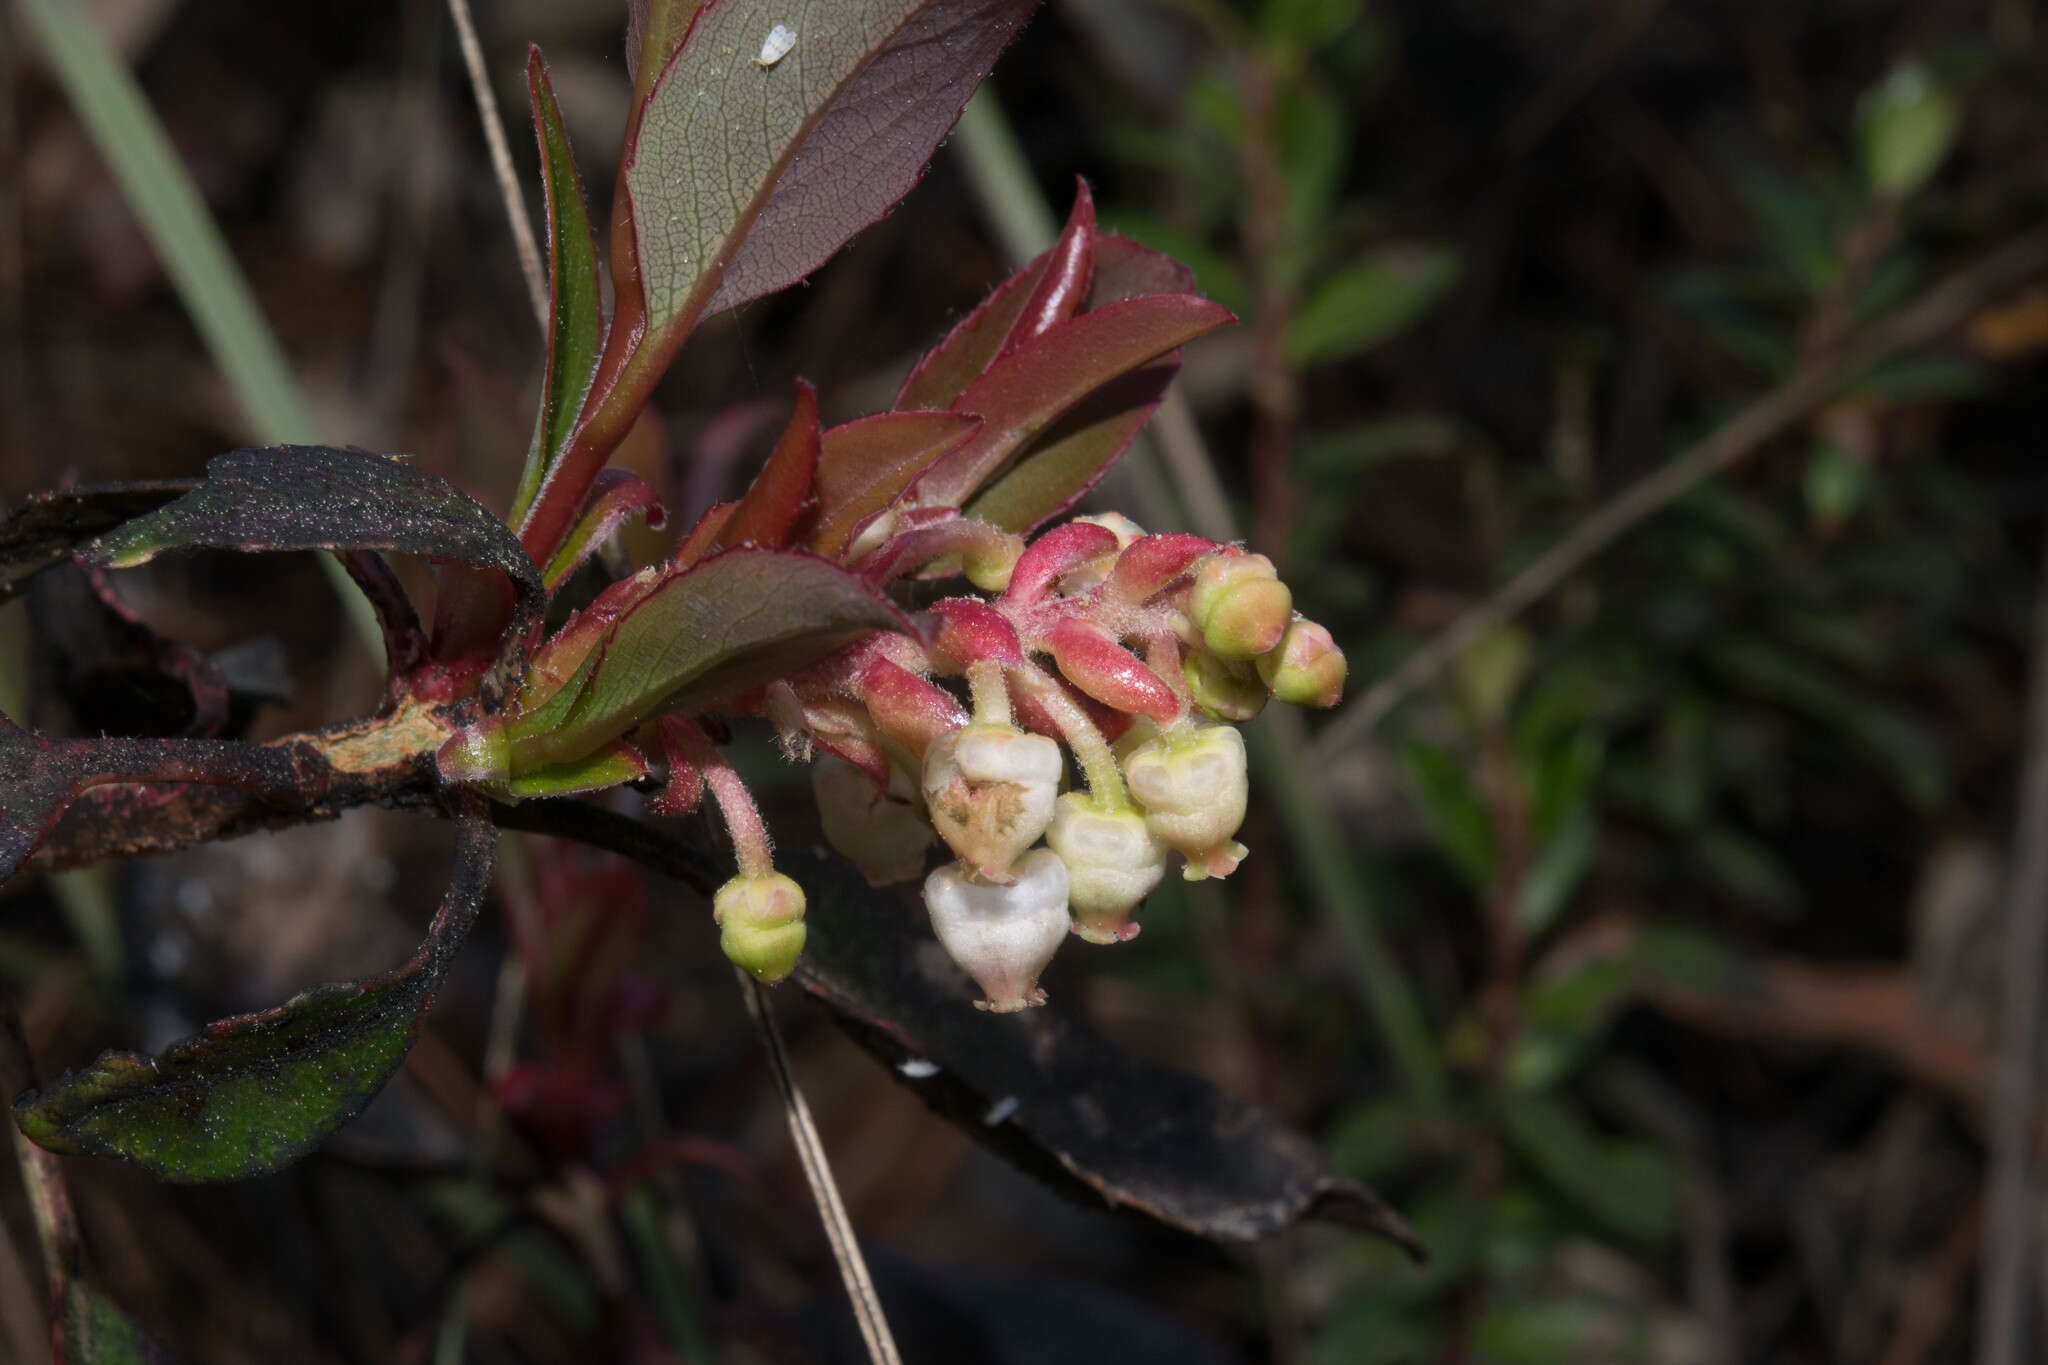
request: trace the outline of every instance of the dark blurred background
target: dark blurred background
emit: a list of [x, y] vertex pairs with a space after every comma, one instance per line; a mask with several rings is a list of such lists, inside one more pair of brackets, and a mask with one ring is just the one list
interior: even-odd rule
[[[2030, 0], [1048, 0], [991, 84], [1044, 204], [1061, 215], [1085, 175], [1106, 225], [1176, 254], [1243, 325], [1192, 350], [1180, 389], [1193, 413], [1101, 495], [1142, 520], [1202, 517], [1206, 484], [1350, 654], [1354, 711], [1264, 735], [1245, 867], [1224, 886], [1162, 887], [1133, 946], [1056, 963], [1053, 994], [1124, 1045], [1272, 1107], [1409, 1216], [1433, 1255], [1425, 1268], [1350, 1232], [1307, 1224], [1247, 1253], [1060, 1203], [935, 1119], [801, 1001], [786, 1002], [800, 1067], [911, 1360], [1381, 1362], [2016, 1362], [2044, 1358], [2041, 1187], [2033, 998], [2046, 898], [2013, 870], [2045, 833], [2020, 806], [2044, 535], [2048, 277], [1996, 266], [2048, 216], [2048, 20]], [[174, 1190], [105, 1163], [74, 1163], [82, 1217], [109, 1290], [189, 1361], [855, 1360], [833, 1274], [753, 1039], [702, 907], [595, 855], [529, 840], [392, 1094], [321, 1154], [283, 1176], [218, 1190]], [[127, 56], [253, 284], [328, 440], [411, 453], [502, 506], [525, 442], [539, 341], [442, 3], [279, 6], [238, 0], [74, 0]], [[333, 825], [11, 888], [0, 904], [0, 968], [47, 1068], [180, 1036], [205, 1019], [400, 960], [437, 895], [445, 831], [362, 812]], [[256, 439], [17, 15], [0, 8], [0, 503], [57, 482], [196, 474], [210, 455]], [[816, 383], [831, 418], [884, 408], [910, 362], [1008, 270], [1009, 219], [976, 187], [988, 153], [956, 136], [913, 196], [802, 287], [704, 326], [675, 366], [633, 460], [666, 489], [678, 523], [747, 476], [797, 375]], [[161, 629], [207, 650], [254, 649], [291, 688], [254, 720], [265, 735], [358, 712], [376, 693], [315, 563], [196, 556], [123, 578], [123, 593]], [[480, 0], [478, 20], [533, 206], [523, 45], [542, 44], [597, 212], [607, 205], [628, 90], [615, 0]], [[1650, 516], [1426, 680], [1374, 685], [1641, 478], [1692, 458]], [[47, 1360], [34, 1231], [14, 1181], [0, 1189], [0, 1352]], [[592, 945], [533, 1026], [490, 1047], [521, 923]], [[29, 648], [20, 604], [0, 610], [0, 702], [61, 733], [80, 710]], [[594, 1131], [564, 1133], [487, 1100], [512, 1061], [533, 1087], [596, 1085]], [[740, 748], [786, 842], [816, 837], [805, 780], [752, 731]], [[545, 1012], [627, 1011], [618, 1050], [583, 1060]], [[627, 1183], [616, 1162], [634, 1143], [665, 1155]]]

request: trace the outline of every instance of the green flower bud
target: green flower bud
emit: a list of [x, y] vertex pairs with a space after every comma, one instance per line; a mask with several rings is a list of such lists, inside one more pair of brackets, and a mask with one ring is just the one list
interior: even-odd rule
[[1251, 666], [1241, 661], [1223, 659], [1202, 648], [1190, 648], [1185, 655], [1183, 671], [1193, 702], [1206, 714], [1216, 719], [1235, 722], [1250, 720], [1258, 715], [1268, 701], [1268, 689]]
[[766, 985], [784, 980], [795, 967], [806, 938], [804, 893], [798, 884], [785, 875], [773, 872], [758, 876], [737, 875], [720, 888], [713, 900], [714, 919], [721, 927], [721, 947], [728, 959]]
[[1196, 574], [1189, 605], [1190, 617], [1210, 651], [1225, 659], [1252, 659], [1278, 646], [1292, 618], [1292, 592], [1278, 579], [1272, 561], [1261, 555], [1218, 555], [1203, 561]]
[[1279, 700], [1296, 706], [1333, 707], [1341, 701], [1347, 673], [1347, 661], [1327, 629], [1305, 618], [1297, 618], [1290, 626], [1279, 646], [1256, 661], [1257, 674]]

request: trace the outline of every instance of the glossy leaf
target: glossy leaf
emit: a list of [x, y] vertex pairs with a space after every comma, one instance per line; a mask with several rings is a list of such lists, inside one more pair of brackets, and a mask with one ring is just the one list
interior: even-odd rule
[[520, 520], [550, 469], [565, 447], [593, 378], [603, 343], [603, 308], [595, 241], [587, 204], [549, 78], [538, 47], [529, 46], [528, 79], [545, 194], [550, 257], [550, 306], [546, 368], [535, 428], [513, 506], [512, 521]]
[[671, 711], [689, 713], [793, 671], [870, 630], [909, 630], [909, 622], [896, 607], [853, 575], [823, 559], [797, 552], [740, 548], [714, 555], [688, 570], [663, 579], [619, 618], [599, 645], [594, 667], [576, 688], [570, 705], [543, 725], [523, 716], [511, 729], [516, 772], [576, 760], [652, 718]]
[[715, 549], [749, 544], [775, 548], [786, 544], [802, 516], [812, 502], [820, 452], [820, 433], [816, 395], [811, 385], [800, 380], [795, 410], [759, 474], [720, 527], [712, 543]]
[[963, 506], [1003, 465], [1104, 385], [1233, 320], [1222, 307], [1193, 296], [1173, 295], [1127, 299], [1075, 317], [1047, 331], [1032, 343], [999, 359], [955, 400], [955, 410], [977, 413], [985, 423], [972, 439], [945, 457], [916, 485], [915, 500], [925, 506]]
[[423, 944], [406, 965], [380, 978], [317, 987], [272, 1010], [224, 1019], [154, 1058], [132, 1053], [105, 1053], [94, 1063], [14, 1102], [15, 1123], [32, 1141], [55, 1152], [125, 1158], [169, 1181], [204, 1182], [237, 1179], [274, 1171], [311, 1149], [368, 1105], [409, 1051], [418, 1025], [478, 913], [487, 887], [496, 834], [479, 804], [457, 817], [458, 847], [454, 877]]
[[393, 551], [495, 569], [511, 583], [516, 606], [505, 639], [520, 641], [538, 621], [543, 599], [542, 577], [515, 537], [492, 513], [445, 480], [391, 457], [311, 445], [234, 450], [209, 461], [206, 482], [160, 509], [119, 526], [90, 547], [85, 556], [109, 567], [131, 567], [167, 551], [195, 548], [255, 551], [350, 549]]
[[[971, 93], [1036, 0], [725, 0], [704, 8], [648, 97], [620, 177], [633, 215], [637, 264], [650, 336], [688, 330], [699, 317], [796, 283], [909, 190]], [[777, 23], [796, 33], [795, 47], [771, 68], [755, 64], [763, 40]]]
[[64, 561], [79, 546], [133, 518], [149, 513], [198, 485], [193, 480], [84, 487], [32, 494], [23, 503], [0, 514], [0, 604], [23, 592], [38, 572]]
[[799, 531], [802, 543], [814, 552], [831, 559], [841, 559], [867, 524], [893, 505], [934, 462], [967, 440], [982, 424], [972, 413], [905, 411], [879, 414], [830, 428], [822, 434], [817, 476], [818, 504], [808, 524]]
[[1007, 530], [1026, 533], [1069, 508], [1113, 466], [1157, 410], [1181, 365], [1177, 351], [1103, 385], [1055, 423], [1013, 465], [967, 503], [965, 514]]
[[964, 973], [931, 947], [924, 913], [906, 898], [866, 888], [844, 866], [812, 854], [783, 855], [811, 896], [810, 933], [796, 979], [837, 1014], [840, 1024], [937, 1112], [1029, 1173], [1086, 1202], [1126, 1208], [1196, 1236], [1229, 1242], [1255, 1241], [1310, 1216], [1380, 1233], [1415, 1251], [1416, 1243], [1403, 1221], [1366, 1187], [1333, 1174], [1312, 1144], [1254, 1105], [1221, 1093], [1196, 1077], [1140, 1061], [1053, 1006], [995, 1020], [966, 1007], [974, 992]]
[[1029, 340], [1078, 311], [1093, 280], [1096, 231], [1092, 198], [1084, 181], [1079, 183], [1076, 201], [1059, 240], [1000, 285], [920, 361], [903, 383], [895, 404], [898, 409], [945, 409], [1001, 354]]

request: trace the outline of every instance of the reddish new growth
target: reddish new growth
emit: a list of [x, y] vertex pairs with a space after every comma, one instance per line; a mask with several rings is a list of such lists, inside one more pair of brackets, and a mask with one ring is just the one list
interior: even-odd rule
[[[1345, 662], [1327, 632], [1294, 614], [1291, 595], [1265, 558], [1187, 534], [1147, 534], [1119, 514], [1077, 518], [1025, 538], [1085, 493], [1149, 417], [1177, 367], [1179, 345], [1230, 320], [1224, 311], [1188, 293], [1185, 270], [1096, 228], [1085, 185], [1058, 245], [1000, 288], [914, 370], [891, 412], [822, 431], [810, 390], [746, 496], [707, 511], [669, 559], [611, 585], [533, 654], [514, 710], [463, 730], [441, 752], [442, 773], [512, 797], [595, 788], [668, 770], [658, 809], [689, 812], [708, 787], [732, 836], [740, 873], [717, 898], [724, 947], [733, 960], [769, 982], [792, 971], [803, 943], [803, 893], [773, 868], [767, 832], [737, 775], [691, 716], [711, 710], [766, 716], [791, 757], [818, 762], [815, 787], [828, 838], [877, 884], [920, 877], [935, 833], [956, 858], [926, 879], [925, 898], [939, 939], [1001, 1012], [1042, 1002], [1037, 978], [1068, 932], [1098, 944], [1134, 938], [1132, 914], [1178, 852], [1187, 878], [1229, 875], [1247, 851], [1234, 839], [1246, 804], [1245, 747], [1230, 723], [1254, 716], [1269, 696], [1325, 707], [1340, 697]], [[792, 661], [784, 644], [732, 663], [733, 684], [719, 689], [688, 676], [630, 686], [666, 654], [659, 622], [703, 619], [690, 593], [711, 603], [746, 555], [787, 584], [802, 557], [808, 590], [841, 597], [860, 626]], [[620, 488], [593, 484], [569, 526], [617, 516]], [[597, 535], [539, 548], [556, 565], [573, 565]], [[933, 600], [926, 583], [961, 576], [975, 591]], [[746, 612], [779, 611], [765, 578]], [[1060, 795], [1070, 754], [1086, 788]]]

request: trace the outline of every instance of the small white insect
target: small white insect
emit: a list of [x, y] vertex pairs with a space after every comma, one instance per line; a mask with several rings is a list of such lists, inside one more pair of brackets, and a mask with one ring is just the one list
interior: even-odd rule
[[784, 24], [776, 23], [764, 39], [755, 64], [764, 69], [772, 67], [781, 61], [796, 45], [797, 35]]
[[935, 1063], [926, 1058], [906, 1058], [898, 1064], [899, 1073], [909, 1079], [926, 1079], [938, 1074], [941, 1068]]
[[1021, 1100], [1015, 1094], [998, 1099], [982, 1116], [982, 1122], [987, 1126], [996, 1126], [1008, 1120], [1021, 1108]]

